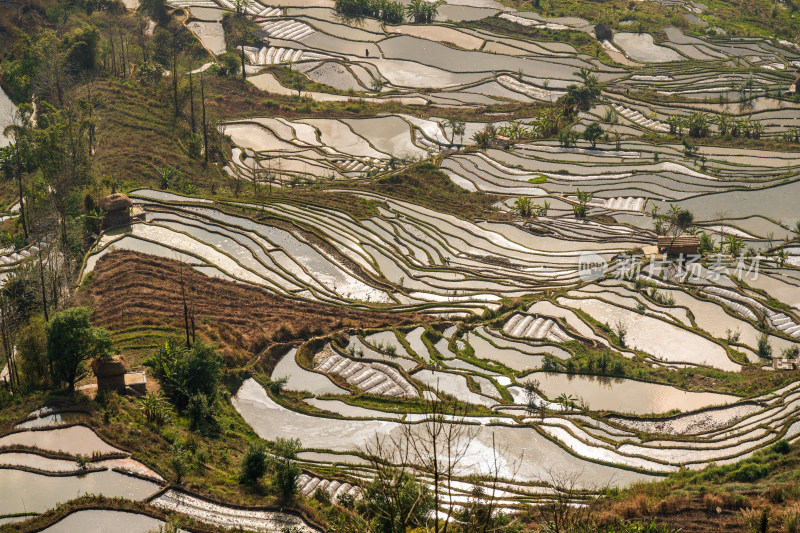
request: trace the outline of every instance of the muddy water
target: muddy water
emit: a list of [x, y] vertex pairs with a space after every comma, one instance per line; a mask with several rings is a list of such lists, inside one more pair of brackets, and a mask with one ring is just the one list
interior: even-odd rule
[[157, 484], [112, 471], [104, 471], [78, 476], [51, 477], [18, 470], [4, 469], [0, 471], [1, 482], [0, 486], [0, 515], [27, 512], [43, 512], [57, 505], [85, 494], [101, 494], [107, 497], [118, 497], [136, 500], [141, 500], [156, 492], [160, 488]]
[[541, 390], [549, 399], [553, 400], [563, 393], [585, 400], [591, 409], [601, 411], [605, 410], [636, 414], [658, 414], [677, 409], [685, 412], [713, 405], [724, 405], [738, 400], [735, 396], [711, 393], [695, 392], [688, 392], [669, 386], [626, 379], [620, 379], [547, 373], [535, 373], [528, 378], [539, 380]]
[[724, 218], [742, 218], [763, 213], [763, 206], [769, 206], [769, 216], [792, 228], [798, 219], [797, 200], [800, 195], [800, 181], [795, 181], [787, 184], [766, 189], [756, 190], [742, 190], [718, 193], [689, 199], [681, 202], [681, 207], [688, 209], [693, 212], [697, 220], [718, 220]]
[[588, 313], [598, 321], [614, 326], [619, 321], [627, 328], [626, 345], [631, 348], [637, 348], [665, 361], [708, 365], [727, 371], [739, 371], [740, 366], [729, 359], [724, 349], [720, 346], [699, 335], [672, 325], [660, 320], [593, 299], [571, 299], [560, 297], [557, 301], [563, 305], [574, 307]]
[[54, 414], [43, 416], [20, 423], [15, 426], [16, 430], [39, 428], [63, 425], [79, 421], [86, 416], [80, 413], [79, 413], [58, 413]]
[[[523, 481], [546, 480], [550, 471], [567, 474], [575, 474], [581, 487], [612, 482], [616, 485], [625, 485], [649, 477], [622, 470], [586, 462], [569, 454], [528, 427], [488, 427], [483, 428], [469, 445], [462, 466], [464, 470], [488, 474], [487, 466], [493, 463], [492, 441], [495, 436], [495, 444], [502, 455], [498, 465], [504, 475]], [[402, 431], [400, 422], [369, 420], [336, 420], [310, 416], [285, 409], [271, 400], [261, 386], [252, 379], [245, 382], [233, 400], [233, 404], [260, 437], [267, 439], [282, 437], [299, 437], [304, 447], [346, 452], [362, 448], [377, 435], [397, 435]]]
[[165, 522], [145, 515], [127, 512], [107, 510], [83, 510], [72, 513], [55, 524], [43, 530], [43, 533], [143, 533], [151, 531], [157, 531]]
[[45, 450], [60, 451], [75, 455], [91, 455], [95, 452], [106, 454], [120, 452], [120, 450], [104, 442], [89, 428], [82, 426], [72, 426], [72, 427], [41, 431], [27, 431], [11, 434], [0, 438], [0, 447], [13, 445], [32, 446]]
[[288, 378], [285, 387], [290, 390], [306, 390], [316, 395], [329, 394], [348, 394], [349, 392], [339, 387], [324, 375], [304, 369], [298, 365], [295, 359], [296, 352], [296, 348], [292, 348], [277, 364], [274, 369], [272, 375], [274, 379]]

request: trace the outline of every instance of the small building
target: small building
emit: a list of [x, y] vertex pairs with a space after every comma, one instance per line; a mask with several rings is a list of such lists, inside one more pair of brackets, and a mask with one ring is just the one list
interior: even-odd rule
[[145, 372], [127, 372], [125, 375], [125, 384], [126, 392], [131, 392], [138, 395], [144, 395], [147, 391], [147, 381]]
[[116, 226], [130, 224], [132, 220], [143, 216], [144, 212], [140, 207], [136, 207], [127, 195], [119, 193], [115, 193], [104, 197], [100, 200], [99, 204], [102, 210], [106, 213], [103, 220], [103, 228], [105, 229]]
[[795, 81], [789, 88], [787, 92], [787, 94], [800, 94], [800, 76], [799, 74]]
[[595, 35], [599, 41], [611, 40], [613, 36], [613, 32], [611, 28], [605, 24], [598, 24], [594, 27]]
[[778, 370], [792, 370], [800, 365], [800, 358], [773, 358], [772, 363], [773, 369]]
[[659, 254], [659, 250], [658, 246], [641, 246], [641, 251], [644, 255], [648, 257], [657, 255]]
[[104, 359], [98, 358], [93, 361], [92, 368], [97, 379], [97, 391], [124, 391], [125, 387], [125, 375], [127, 371], [124, 358], [121, 356], [115, 356], [109, 359]]
[[694, 235], [682, 235], [677, 237], [663, 236], [658, 236], [657, 241], [658, 250], [663, 253], [664, 252], [674, 255], [694, 255], [698, 254], [700, 241], [698, 236]]
[[120, 355], [107, 359], [95, 359], [92, 364], [92, 368], [97, 380], [97, 391], [113, 391], [123, 394], [129, 393], [142, 395], [146, 393], [146, 387], [147, 381], [145, 372], [128, 372], [124, 358]]

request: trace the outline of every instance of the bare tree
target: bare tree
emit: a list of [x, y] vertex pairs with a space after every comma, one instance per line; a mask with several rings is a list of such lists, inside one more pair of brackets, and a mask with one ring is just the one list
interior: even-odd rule
[[209, 149], [208, 142], [208, 132], [206, 114], [205, 89], [204, 75], [201, 71], [201, 80], [200, 84], [201, 94], [202, 118], [203, 131], [204, 145], [204, 160], [205, 164], [208, 164], [209, 157], [208, 153]]
[[466, 422], [466, 408], [456, 403], [444, 403], [435, 398], [431, 398], [424, 401], [425, 420], [419, 424], [408, 424], [403, 426], [404, 438], [410, 443], [413, 454], [412, 460], [425, 473], [432, 477], [434, 509], [444, 512], [444, 524], [440, 525], [440, 520], [435, 516], [433, 526], [436, 533], [442, 531], [446, 533], [454, 511], [453, 479], [457, 476], [468, 450], [470, 444], [480, 430], [480, 426]]
[[193, 134], [196, 133], [195, 113], [194, 98], [193, 71], [192, 72], [193, 65], [192, 61], [189, 64], [189, 88], [190, 110], [190, 118], [191, 130]]
[[417, 481], [416, 471], [410, 463], [414, 453], [410, 441], [403, 432], [385, 435], [376, 434], [373, 440], [367, 443], [362, 450], [363, 454], [368, 457], [370, 465], [375, 473], [372, 481], [362, 488], [364, 497], [361, 506], [367, 516], [383, 524], [383, 529], [398, 533], [404, 533], [412, 527], [419, 526], [425, 519], [432, 505], [429, 492], [426, 485]]
[[62, 48], [55, 33], [48, 32], [41, 39], [41, 46], [37, 63], [35, 86], [35, 91], [37, 96], [52, 102], [54, 97], [59, 107], [65, 107], [65, 94], [72, 82], [66, 53]]
[[508, 461], [509, 451], [507, 447], [499, 448], [496, 441], [494, 432], [492, 434], [491, 455], [483, 466], [485, 473], [481, 476], [471, 476], [473, 490], [467, 503], [457, 516], [458, 520], [462, 525], [462, 530], [471, 533], [493, 533], [514, 528], [517, 519], [501, 513], [499, 509], [499, 497], [503, 490], [502, 487], [504, 478], [509, 479], [515, 479], [523, 460], [523, 456], [519, 456], [513, 461]]
[[[192, 289], [192, 285], [186, 282], [184, 272], [187, 266], [183, 260], [181, 260], [179, 270], [179, 283], [182, 301], [183, 313], [186, 341], [186, 346], [190, 349], [195, 340], [195, 322], [194, 303], [191, 297]], [[188, 294], [187, 293], [187, 284], [188, 286]]]
[[13, 337], [14, 328], [10, 324], [10, 317], [12, 310], [7, 297], [2, 297], [0, 300], [0, 332], [2, 335], [2, 345], [6, 360], [6, 368], [8, 384], [12, 391], [19, 388], [19, 375], [14, 356], [15, 351], [14, 347], [15, 343]]
[[541, 481], [553, 487], [553, 492], [550, 499], [535, 507], [539, 515], [539, 524], [546, 524], [548, 531], [554, 533], [589, 533], [597, 530], [597, 526], [594, 522], [594, 516], [597, 510], [599, 499], [598, 495], [611, 485], [612, 480], [604, 487], [587, 487], [581, 481], [581, 472], [567, 473], [549, 469]]
[[[379, 435], [363, 450], [375, 472], [375, 479], [365, 488], [367, 515], [380, 520], [384, 525], [393, 524], [397, 525], [383, 530], [402, 531], [418, 519], [420, 507], [428, 507], [434, 513], [427, 513], [424, 519], [426, 530], [438, 533], [446, 533], [450, 530], [461, 532], [480, 533], [498, 532], [512, 525], [515, 520], [500, 512], [499, 500], [504, 484], [515, 478], [522, 461], [522, 456], [509, 461], [510, 452], [497, 446], [494, 431], [491, 436], [491, 455], [481, 455], [479, 462], [470, 455], [471, 445], [482, 431], [490, 431], [470, 422], [465, 406], [432, 398], [425, 401], [423, 418], [420, 422], [404, 424], [387, 435]], [[463, 485], [465, 481], [474, 485], [468, 503], [463, 502]], [[410, 491], [408, 485], [409, 475], [420, 479], [420, 486]], [[413, 505], [410, 504], [409, 491], [414, 494]]]
[[24, 193], [23, 180], [24, 171], [23, 166], [23, 157], [31, 143], [31, 127], [32, 107], [26, 104], [21, 106], [13, 113], [11, 125], [5, 128], [4, 134], [11, 139], [11, 146], [13, 147], [14, 165], [14, 176], [17, 182], [19, 198], [19, 205], [20, 219], [22, 224], [24, 237], [27, 240], [29, 236], [29, 231], [27, 221], [27, 204]]

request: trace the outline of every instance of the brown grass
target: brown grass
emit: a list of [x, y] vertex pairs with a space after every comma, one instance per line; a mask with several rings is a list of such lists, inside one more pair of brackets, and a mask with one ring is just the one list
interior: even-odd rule
[[454, 184], [447, 175], [438, 168], [438, 162], [421, 162], [376, 180], [337, 184], [337, 187], [372, 192], [378, 194], [401, 199], [439, 211], [464, 218], [477, 217], [484, 217], [500, 220], [511, 218], [499, 212], [492, 206], [503, 197], [478, 191], [468, 191]]
[[136, 328], [169, 328], [180, 331], [184, 329], [183, 301], [181, 297], [181, 269], [187, 290], [187, 300], [194, 309], [197, 336], [209, 342], [217, 343], [225, 355], [239, 360], [259, 353], [275, 344], [323, 335], [346, 328], [370, 328], [429, 321], [429, 317], [411, 314], [347, 309], [338, 306], [292, 300], [272, 294], [259, 287], [221, 280], [203, 275], [175, 261], [133, 252], [115, 251], [98, 260], [89, 288], [81, 294], [82, 301], [93, 308], [95, 325], [105, 327], [114, 332]]

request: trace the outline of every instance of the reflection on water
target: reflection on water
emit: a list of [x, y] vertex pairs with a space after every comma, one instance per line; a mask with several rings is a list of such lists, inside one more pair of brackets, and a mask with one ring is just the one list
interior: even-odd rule
[[675, 409], [686, 411], [694, 410], [713, 405], [722, 405], [737, 401], [737, 397], [729, 395], [701, 392], [688, 392], [670, 386], [625, 379], [594, 376], [575, 375], [559, 373], [536, 373], [530, 377], [539, 381], [541, 390], [549, 399], [554, 400], [561, 394], [583, 399], [592, 410], [638, 414], [665, 413]]
[[141, 500], [156, 492], [160, 488], [157, 484], [113, 471], [105, 471], [92, 473], [81, 476], [48, 476], [12, 469], [2, 469], [0, 473], [2, 480], [0, 484], [0, 515], [27, 512], [43, 512], [59, 504], [86, 494], [102, 495], [106, 497], [118, 497], [136, 500]]

